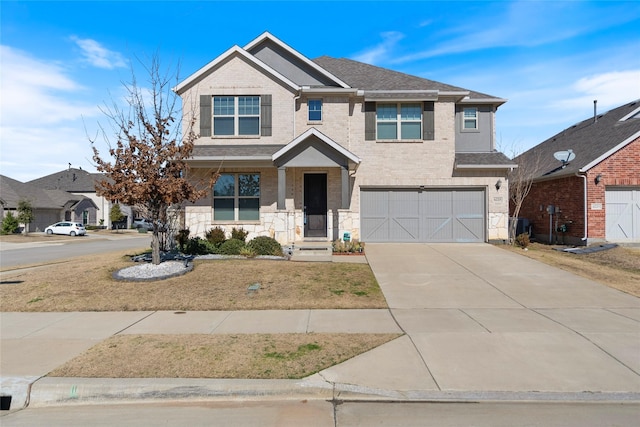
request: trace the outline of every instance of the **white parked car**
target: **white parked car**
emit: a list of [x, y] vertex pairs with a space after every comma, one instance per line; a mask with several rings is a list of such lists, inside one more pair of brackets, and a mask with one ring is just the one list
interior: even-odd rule
[[150, 220], [142, 218], [135, 218], [133, 222], [132, 226], [137, 229], [144, 229], [148, 231], [154, 230], [153, 229], [153, 224]]
[[56, 223], [49, 226], [45, 229], [45, 233], [49, 235], [54, 234], [62, 234], [71, 236], [82, 235], [86, 235], [86, 230], [83, 224], [75, 222], [69, 222], [65, 221]]

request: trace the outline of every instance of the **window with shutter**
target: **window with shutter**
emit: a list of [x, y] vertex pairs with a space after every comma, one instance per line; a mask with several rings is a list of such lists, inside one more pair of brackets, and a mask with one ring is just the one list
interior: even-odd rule
[[423, 106], [419, 103], [378, 103], [376, 106], [376, 140], [418, 140], [422, 139], [422, 114]]
[[211, 120], [212, 116], [211, 107], [212, 95], [200, 95], [200, 118], [199, 116], [200, 123], [200, 137], [211, 137]]

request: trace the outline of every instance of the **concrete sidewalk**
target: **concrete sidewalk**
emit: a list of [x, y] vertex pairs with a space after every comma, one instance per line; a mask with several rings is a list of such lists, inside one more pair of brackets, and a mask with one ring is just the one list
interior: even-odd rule
[[[320, 310], [201, 312], [38, 313], [1, 313], [1, 357], [2, 395], [12, 395], [12, 408], [22, 407], [30, 398], [30, 407], [80, 402], [126, 401], [133, 399], [261, 399], [265, 398], [433, 400], [579, 400], [640, 401], [640, 299], [487, 244], [371, 244], [367, 246], [367, 258], [389, 303], [390, 310]], [[42, 378], [48, 372], [112, 334], [168, 333], [285, 333], [290, 332], [406, 332], [402, 337], [302, 380], [260, 380], [110, 379]]]

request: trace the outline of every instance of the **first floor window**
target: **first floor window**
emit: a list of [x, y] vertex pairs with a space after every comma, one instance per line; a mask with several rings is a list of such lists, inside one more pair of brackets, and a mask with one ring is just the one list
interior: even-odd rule
[[218, 136], [260, 135], [260, 96], [214, 96], [213, 101], [213, 135]]
[[378, 104], [376, 110], [377, 140], [416, 140], [422, 138], [422, 105], [419, 103], [398, 103], [388, 104]]
[[478, 108], [463, 108], [463, 130], [474, 130], [478, 129]]
[[260, 190], [260, 174], [222, 174], [215, 183], [213, 191], [213, 199], [214, 221], [255, 221], [259, 220]]

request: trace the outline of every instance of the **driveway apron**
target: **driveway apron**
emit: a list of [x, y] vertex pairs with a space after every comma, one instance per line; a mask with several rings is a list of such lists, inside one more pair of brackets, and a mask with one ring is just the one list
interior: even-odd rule
[[[406, 372], [408, 387], [436, 390], [443, 392], [558, 392], [562, 393], [609, 392], [640, 393], [640, 299], [578, 276], [488, 244], [367, 244], [367, 258], [396, 320], [404, 331], [422, 360], [424, 368], [419, 374]], [[426, 378], [421, 387], [415, 385], [421, 374]]]

